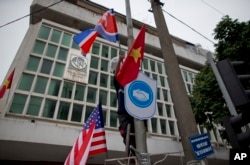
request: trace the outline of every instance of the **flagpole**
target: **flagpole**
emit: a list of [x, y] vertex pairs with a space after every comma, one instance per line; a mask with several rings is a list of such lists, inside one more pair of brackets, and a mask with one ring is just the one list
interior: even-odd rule
[[[136, 157], [140, 165], [141, 163], [141, 154], [147, 154], [146, 134], [146, 130], [145, 125], [143, 120], [141, 120], [134, 118], [135, 135], [136, 145], [136, 149], [139, 153], [140, 154], [139, 156], [137, 152], [136, 155]], [[125, 0], [126, 8], [126, 13], [127, 29], [127, 33], [128, 39], [127, 44], [129, 49], [130, 49], [134, 40], [133, 33], [133, 25], [131, 16], [130, 1], [131, 0]]]

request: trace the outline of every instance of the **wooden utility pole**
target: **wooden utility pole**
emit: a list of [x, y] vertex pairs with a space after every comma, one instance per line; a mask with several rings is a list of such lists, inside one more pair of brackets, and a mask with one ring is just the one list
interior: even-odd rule
[[162, 52], [165, 64], [166, 71], [168, 76], [168, 80], [171, 94], [174, 105], [175, 112], [180, 135], [185, 157], [184, 161], [186, 165], [187, 162], [195, 160], [192, 148], [189, 139], [190, 136], [198, 135], [198, 131], [192, 109], [185, 87], [181, 74], [181, 73], [177, 59], [169, 33], [167, 26], [161, 7], [162, 3], [158, 0], [151, 0], [151, 5], [153, 12], [156, 25], [160, 42]]

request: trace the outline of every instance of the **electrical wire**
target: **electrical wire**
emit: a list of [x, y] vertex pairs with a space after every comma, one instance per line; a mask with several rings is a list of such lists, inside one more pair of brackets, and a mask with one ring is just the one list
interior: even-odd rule
[[203, 0], [200, 0], [205, 4], [219, 13], [223, 16], [226, 15], [224, 13], [214, 7]]
[[199, 32], [187, 24], [182, 21], [171, 14], [163, 9], [161, 10], [173, 18], [186, 26], [201, 36], [213, 44], [215, 44], [215, 42], [214, 42]]
[[29, 14], [24, 16], [12, 21], [0, 26], [0, 28], [2, 28], [8, 25], [16, 22], [25, 18], [33, 15], [47, 9], [57, 4], [58, 4], [64, 0], [61, 0], [48, 6], [33, 12]]

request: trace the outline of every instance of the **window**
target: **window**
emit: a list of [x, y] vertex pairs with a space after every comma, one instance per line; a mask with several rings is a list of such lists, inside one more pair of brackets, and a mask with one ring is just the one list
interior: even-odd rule
[[162, 103], [157, 103], [158, 110], [158, 114], [161, 116], [163, 116], [163, 108]]
[[79, 85], [81, 84], [76, 84], [75, 97], [75, 98], [73, 99], [82, 101], [84, 97], [85, 90], [85, 86]]
[[87, 102], [95, 103], [96, 102], [96, 98], [97, 92], [96, 94], [97, 89], [89, 87], [88, 89], [87, 98]]
[[107, 105], [107, 100], [108, 92], [103, 90], [100, 90], [99, 95], [99, 101], [103, 102], [102, 103], [102, 105]]
[[171, 118], [172, 117], [171, 112], [171, 106], [166, 104], [165, 105], [167, 116], [167, 117]]
[[46, 40], [48, 39], [51, 28], [45, 26], [41, 26], [38, 36], [40, 38]]
[[45, 92], [48, 80], [49, 79], [44, 77], [38, 76], [34, 90], [34, 92], [40, 93], [44, 94]]
[[94, 69], [98, 69], [99, 62], [99, 58], [92, 56], [91, 59], [90, 67]]
[[57, 48], [57, 46], [56, 45], [48, 44], [48, 45], [45, 55], [49, 57], [54, 58], [56, 54]]
[[162, 119], [160, 119], [160, 122], [162, 134], [167, 134], [166, 127], [166, 120]]
[[116, 93], [112, 92], [110, 94], [110, 106], [113, 107], [117, 107], [117, 98]]
[[26, 95], [18, 94], [14, 94], [13, 102], [12, 102], [10, 110], [11, 113], [22, 114], [26, 101], [27, 97]]
[[174, 121], [169, 121], [170, 134], [173, 135], [175, 135], [175, 130], [174, 126], [174, 124], [175, 126]]
[[143, 60], [143, 65], [144, 69], [147, 69], [148, 71], [148, 60], [149, 59], [145, 58]]
[[69, 47], [72, 39], [71, 36], [73, 35], [66, 33], [64, 33], [63, 36], [61, 44], [65, 46], [68, 46]]
[[29, 59], [28, 63], [26, 67], [26, 69], [32, 71], [36, 72], [40, 61], [40, 58], [32, 56], [30, 56]]
[[28, 115], [37, 116], [39, 115], [39, 112], [41, 105], [43, 99], [39, 97], [31, 96], [27, 111], [27, 113]]
[[157, 118], [151, 118], [152, 130], [153, 133], [157, 133]]
[[60, 47], [58, 55], [58, 57], [57, 57], [59, 60], [66, 61], [68, 54], [68, 49], [67, 49]]
[[108, 81], [108, 75], [102, 74], [101, 73], [100, 82], [100, 86], [105, 87], [107, 87], [108, 83], [107, 85]]
[[51, 41], [56, 43], [60, 43], [59, 42], [61, 35], [61, 31], [60, 31], [53, 29], [52, 36], [51, 37]]
[[89, 76], [89, 84], [97, 85], [97, 79], [98, 73], [93, 71], [90, 71]]
[[111, 48], [111, 59], [115, 57], [117, 57], [117, 49], [112, 47]]
[[65, 98], [69, 98], [70, 99], [72, 95], [73, 87], [73, 83], [68, 82], [64, 82], [63, 89], [61, 96], [61, 97]]
[[50, 82], [49, 91], [48, 89], [48, 94], [54, 96], [58, 96], [59, 91], [61, 82], [58, 80], [53, 80], [53, 78]]
[[61, 63], [56, 62], [53, 74], [53, 76], [62, 77], [63, 77], [65, 65]]
[[151, 71], [154, 72], [155, 72], [155, 61], [151, 60], [150, 61]]
[[117, 112], [111, 111], [110, 112], [110, 127], [117, 127], [117, 120], [118, 116], [117, 118]]
[[80, 122], [81, 122], [82, 113], [83, 107], [82, 105], [74, 104], [73, 107], [71, 119], [71, 121]]
[[62, 102], [60, 102], [57, 116], [57, 119], [66, 120], [67, 120], [70, 106], [70, 103]]
[[44, 52], [45, 46], [46, 44], [44, 42], [36, 40], [35, 45], [32, 52], [40, 55], [43, 55], [43, 50]]
[[98, 55], [99, 55], [100, 49], [100, 44], [95, 42], [94, 43], [92, 47], [92, 53]]
[[109, 61], [102, 59], [101, 62], [101, 69], [102, 71], [106, 71], [107, 72], [108, 71]]
[[108, 58], [109, 51], [109, 47], [105, 45], [102, 45], [102, 57], [104, 57]]
[[19, 85], [18, 89], [26, 91], [30, 91], [31, 87], [33, 82], [34, 76], [29, 74], [23, 74]]
[[48, 118], [53, 118], [55, 110], [56, 105], [56, 101], [55, 100], [47, 99], [46, 99], [44, 107], [42, 116]]
[[162, 70], [162, 63], [158, 62], [157, 63], [158, 71], [161, 75], [163, 73]]
[[48, 74], [49, 76], [52, 67], [53, 61], [44, 59], [43, 62], [40, 72], [46, 74]]
[[88, 118], [91, 114], [94, 108], [95, 107], [87, 106], [86, 105], [85, 118], [84, 120], [85, 124]]

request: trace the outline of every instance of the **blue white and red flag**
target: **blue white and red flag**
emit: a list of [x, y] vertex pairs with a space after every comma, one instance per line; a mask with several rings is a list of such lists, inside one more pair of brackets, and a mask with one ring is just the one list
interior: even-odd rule
[[76, 35], [75, 35], [73, 39], [76, 44], [78, 44], [81, 49], [83, 54], [87, 54], [89, 51], [98, 34], [99, 34], [105, 39], [112, 42], [115, 42], [119, 40], [117, 26], [114, 11], [115, 10], [111, 9], [106, 12], [103, 15], [94, 29], [88, 29]]
[[96, 31], [104, 38], [109, 41], [114, 42], [118, 41], [119, 40], [117, 26], [114, 11], [115, 10], [111, 9], [110, 10], [104, 13], [102, 17], [99, 21], [95, 28]]

